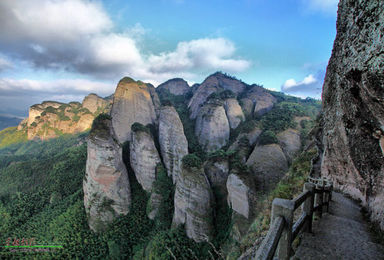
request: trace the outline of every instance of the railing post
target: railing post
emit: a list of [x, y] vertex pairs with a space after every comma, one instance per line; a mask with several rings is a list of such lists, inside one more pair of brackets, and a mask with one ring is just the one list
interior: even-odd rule
[[306, 229], [306, 231], [311, 233], [312, 231], [313, 214], [315, 191], [315, 185], [311, 183], [304, 183], [304, 185], [303, 190], [311, 192], [311, 195], [307, 198], [302, 207], [303, 212], [308, 216], [308, 223]]
[[292, 242], [292, 229], [293, 223], [294, 201], [277, 198], [273, 200], [271, 220], [271, 224], [276, 217], [282, 216], [284, 218], [285, 222], [284, 228], [281, 236], [277, 250], [277, 256], [279, 260], [289, 260], [292, 250], [291, 246]]
[[322, 216], [323, 206], [324, 188], [324, 183], [321, 179], [321, 183], [316, 185], [316, 190], [318, 190], [321, 192], [315, 194], [315, 206], [319, 206], [317, 211], [315, 212], [315, 216], [319, 218], [323, 217]]

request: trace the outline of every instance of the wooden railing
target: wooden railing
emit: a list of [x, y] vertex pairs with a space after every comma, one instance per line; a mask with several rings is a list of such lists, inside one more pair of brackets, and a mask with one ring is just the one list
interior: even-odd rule
[[[332, 198], [333, 182], [324, 178], [318, 179], [309, 177], [307, 183], [304, 184], [303, 191], [299, 196], [292, 200], [288, 200], [279, 198], [274, 198], [272, 205], [271, 224], [268, 233], [257, 252], [256, 257], [257, 260], [267, 260], [272, 259], [276, 256], [280, 260], [288, 260], [293, 252], [292, 247], [292, 243], [301, 231], [312, 232], [312, 226], [313, 216], [321, 217], [325, 206], [328, 213], [329, 207], [329, 203]], [[294, 216], [294, 211], [300, 207], [302, 205], [302, 214], [297, 221], [293, 224]]]

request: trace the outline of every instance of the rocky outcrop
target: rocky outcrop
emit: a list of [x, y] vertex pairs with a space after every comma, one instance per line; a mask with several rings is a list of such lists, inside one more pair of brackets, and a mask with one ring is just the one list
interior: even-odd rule
[[282, 150], [278, 144], [267, 144], [269, 145], [256, 146], [248, 159], [246, 163], [250, 168], [256, 179], [260, 188], [265, 192], [273, 188], [280, 180], [288, 170], [288, 163], [285, 155]]
[[152, 192], [148, 202], [147, 210], [147, 214], [149, 219], [154, 220], [157, 215], [161, 203], [163, 198], [162, 195], [156, 192]]
[[324, 151], [321, 171], [323, 176], [331, 177], [334, 181], [336, 186], [356, 199], [360, 199], [365, 206], [370, 210], [372, 220], [379, 223], [384, 230], [384, 156], [383, 152], [384, 118], [384, 42], [383, 34], [384, 28], [384, 1], [366, 1], [340, 0], [337, 24], [337, 34], [328, 67], [323, 88], [323, 145]]
[[230, 152], [230, 150], [235, 151], [239, 149], [242, 146], [252, 147], [256, 142], [262, 131], [259, 127], [260, 126], [255, 125], [251, 131], [244, 133], [239, 134], [239, 135], [233, 143], [228, 149]]
[[205, 150], [209, 152], [217, 150], [226, 145], [229, 139], [230, 131], [229, 123], [226, 115], [224, 107], [220, 104], [216, 103], [210, 103], [205, 105], [200, 111], [198, 116], [196, 120], [195, 129], [195, 134], [197, 138], [199, 143]]
[[261, 116], [272, 109], [274, 105], [277, 101], [275, 97], [271, 95], [268, 91], [260, 86], [256, 85], [252, 85], [242, 96], [245, 96], [241, 100], [244, 107], [246, 111], [250, 110], [251, 106], [253, 109], [253, 115], [257, 117], [257, 116]]
[[104, 99], [93, 93], [92, 93], [87, 96], [84, 99], [82, 103], [82, 107], [87, 109], [93, 114], [98, 112], [99, 113], [103, 112], [107, 107], [109, 103], [109, 102]]
[[183, 165], [182, 166], [182, 170], [178, 181], [176, 185], [176, 189], [174, 199], [174, 207], [173, 226], [185, 225], [185, 228], [187, 236], [197, 242], [206, 241], [212, 238], [213, 232], [213, 195], [208, 181], [205, 175], [202, 167], [198, 168], [189, 168]]
[[183, 125], [175, 108], [170, 106], [165, 106], [160, 110], [159, 125], [159, 141], [162, 158], [165, 166], [167, 170], [169, 176], [172, 176], [173, 182], [176, 183], [179, 174], [181, 170], [181, 161], [184, 156], [188, 154], [188, 143], [186, 138], [184, 134], [184, 130]]
[[217, 159], [211, 159], [206, 162], [204, 166], [204, 171], [208, 179], [211, 186], [212, 187], [217, 187], [221, 190], [226, 192], [225, 187], [229, 173], [229, 163], [227, 158], [219, 158]]
[[131, 127], [133, 123], [137, 122], [144, 125], [157, 123], [157, 119], [154, 101], [153, 101], [152, 97], [154, 94], [150, 87], [140, 81], [135, 81], [132, 79], [125, 77], [118, 84], [115, 93], [111, 112], [113, 128], [115, 132], [117, 139], [120, 143], [131, 140]]
[[191, 89], [188, 84], [184, 79], [179, 78], [175, 78], [167, 81], [159, 85], [157, 88], [158, 93], [166, 95], [168, 93], [167, 92], [173, 95], [179, 96], [180, 95], [184, 95], [188, 94], [191, 90]]
[[226, 99], [224, 105], [227, 116], [229, 123], [231, 129], [235, 129], [241, 122], [245, 120], [245, 117], [241, 107], [238, 102], [237, 99], [233, 98], [229, 98], [231, 99]]
[[156, 179], [156, 168], [157, 164], [161, 162], [159, 154], [157, 150], [152, 136], [149, 129], [137, 123], [132, 126], [130, 148], [130, 164], [138, 181], [146, 192], [151, 192], [153, 183]]
[[291, 162], [296, 154], [300, 151], [301, 147], [301, 140], [300, 133], [298, 130], [292, 129], [291, 128], [277, 134], [277, 138], [281, 147], [285, 154], [289, 162]]
[[[93, 120], [98, 113], [103, 113], [108, 112], [108, 103], [107, 101], [95, 103], [95, 106], [99, 104], [100, 106], [96, 108], [96, 112], [92, 113], [88, 108], [84, 107], [78, 102], [71, 102], [68, 104], [50, 101], [46, 101], [41, 104], [37, 104], [30, 107], [29, 112], [29, 116], [26, 120], [21, 122], [18, 127], [18, 130], [26, 130], [27, 134], [29, 140], [36, 138], [43, 139], [43, 140], [56, 137], [63, 134], [72, 134], [82, 132], [91, 128]], [[90, 98], [85, 98], [85, 104], [90, 107], [92, 93]]]
[[131, 201], [130, 186], [127, 171], [122, 160], [122, 148], [116, 142], [111, 133], [111, 120], [105, 117], [104, 119], [96, 120], [94, 126], [91, 130], [87, 144], [87, 151], [86, 174], [83, 182], [84, 198], [84, 204], [87, 215], [90, 228], [97, 232], [105, 230], [110, 223], [121, 214], [125, 215], [129, 212], [129, 208]]
[[206, 103], [207, 99], [211, 94], [220, 90], [229, 90], [236, 94], [238, 94], [244, 91], [246, 87], [244, 83], [236, 79], [223, 74], [219, 72], [213, 74], [204, 80], [204, 81], [198, 88], [191, 99], [188, 106], [190, 110], [190, 115], [191, 119], [195, 119], [198, 115], [201, 107]]
[[231, 173], [228, 177], [226, 185], [228, 192], [228, 204], [234, 211], [248, 219], [251, 217], [256, 204], [256, 190], [249, 176], [248, 177], [234, 173]]

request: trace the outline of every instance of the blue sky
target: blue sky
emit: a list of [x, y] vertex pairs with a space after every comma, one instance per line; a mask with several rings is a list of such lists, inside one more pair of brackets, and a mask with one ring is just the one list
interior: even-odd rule
[[303, 97], [309, 96], [319, 98], [321, 94], [321, 87], [336, 31], [337, 0], [145, 0], [138, 1], [120, 0], [96, 1], [80, 0], [1, 0], [0, 5], [0, 99], [1, 104], [0, 113], [23, 115], [29, 106], [47, 99], [63, 101], [80, 100], [91, 91], [103, 96], [113, 93], [118, 80], [126, 75], [157, 85], [172, 77], [182, 77], [191, 83], [199, 83], [210, 74], [218, 70], [227, 72], [248, 83], [258, 83], [268, 88]]

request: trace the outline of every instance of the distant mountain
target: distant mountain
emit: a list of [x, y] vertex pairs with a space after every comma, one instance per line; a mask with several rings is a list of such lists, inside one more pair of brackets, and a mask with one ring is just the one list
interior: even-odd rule
[[0, 130], [2, 130], [9, 127], [16, 126], [22, 121], [22, 119], [15, 117], [4, 115], [0, 115]]

